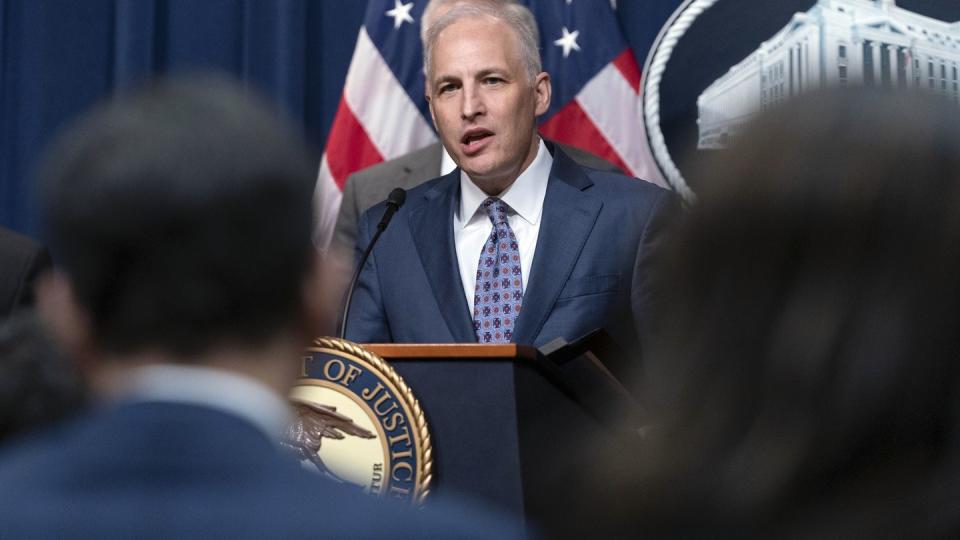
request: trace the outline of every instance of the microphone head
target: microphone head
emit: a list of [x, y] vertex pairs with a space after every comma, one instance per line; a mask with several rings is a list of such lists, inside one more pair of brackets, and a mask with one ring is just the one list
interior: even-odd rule
[[388, 196], [387, 201], [387, 205], [390, 206], [390, 205], [394, 206], [398, 209], [404, 204], [406, 196], [406, 191], [403, 189], [398, 187], [393, 189]]

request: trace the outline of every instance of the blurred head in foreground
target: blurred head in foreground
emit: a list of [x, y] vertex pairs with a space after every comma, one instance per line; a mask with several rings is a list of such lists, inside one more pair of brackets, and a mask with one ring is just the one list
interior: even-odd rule
[[[292, 378], [300, 348], [311, 333], [322, 294], [314, 285], [318, 267], [310, 239], [313, 166], [300, 138], [263, 103], [232, 83], [212, 76], [163, 81], [104, 105], [84, 117], [53, 147], [41, 172], [42, 196], [49, 238], [60, 257], [61, 273], [41, 286], [41, 308], [69, 349], [83, 359], [96, 358], [100, 367], [137, 363], [144, 355], [178, 363], [210, 363], [204, 355], [253, 349], [293, 352], [289, 366], [234, 365], [281, 390]], [[243, 355], [229, 354], [216, 361], [238, 359]]]
[[706, 537], [726, 533], [782, 537], [853, 537], [853, 533], [905, 537], [950, 534], [960, 515], [955, 509], [960, 357], [960, 119], [956, 105], [929, 96], [881, 94], [859, 90], [812, 95], [763, 114], [718, 166], [703, 172], [699, 200], [673, 242], [667, 263], [661, 270], [662, 310], [646, 367], [646, 396], [659, 414], [659, 434], [639, 457], [607, 456], [616, 466], [601, 483], [616, 485], [608, 503], [619, 526]]
[[32, 310], [19, 313], [0, 324], [0, 445], [38, 429], [43, 428], [80, 413], [86, 405], [86, 386], [76, 365], [63, 355]]

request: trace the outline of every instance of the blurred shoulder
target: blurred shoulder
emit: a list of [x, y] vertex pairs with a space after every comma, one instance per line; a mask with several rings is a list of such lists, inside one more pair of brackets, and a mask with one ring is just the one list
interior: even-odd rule
[[653, 202], [676, 198], [675, 192], [664, 188], [652, 182], [617, 172], [598, 170], [583, 166], [580, 167], [594, 183], [594, 189], [610, 198], [626, 197], [630, 201], [643, 200]]
[[76, 449], [71, 442], [84, 431], [87, 418], [67, 420], [28, 434], [17, 436], [12, 440], [3, 440], [3, 447], [0, 451], [0, 508], [5, 507], [5, 502], [21, 497], [25, 492], [35, 489], [40, 489], [64, 467], [71, 461]]
[[579, 165], [600, 171], [619, 173], [623, 173], [622, 169], [610, 162], [590, 152], [576, 147], [554, 142], [553, 143], [556, 147], [563, 151]]
[[[430, 170], [439, 171], [442, 152], [440, 143], [434, 143], [425, 147], [360, 170], [351, 175], [348, 183], [352, 181], [361, 182], [368, 182], [381, 179], [387, 181], [400, 174]], [[421, 182], [428, 178], [421, 178], [419, 174], [417, 180]]]
[[34, 256], [44, 249], [41, 244], [29, 237], [0, 226], [0, 257], [7, 258], [29, 258]]

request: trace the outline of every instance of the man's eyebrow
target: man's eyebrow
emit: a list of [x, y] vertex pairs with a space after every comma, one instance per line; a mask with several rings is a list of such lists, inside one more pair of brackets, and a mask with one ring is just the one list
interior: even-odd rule
[[485, 68], [477, 72], [476, 78], [483, 78], [494, 74], [504, 78], [506, 77], [507, 70], [501, 68], [493, 67]]
[[435, 86], [439, 85], [443, 83], [452, 82], [459, 82], [460, 78], [452, 75], [444, 75], [436, 78], [433, 82]]
[[[477, 71], [473, 78], [480, 79], [492, 75], [496, 75], [503, 78], [510, 78], [507, 76], [508, 70], [501, 67], [488, 67]], [[447, 74], [439, 76], [433, 80], [433, 85], [438, 86], [444, 83], [456, 83], [461, 81], [461, 77]]]

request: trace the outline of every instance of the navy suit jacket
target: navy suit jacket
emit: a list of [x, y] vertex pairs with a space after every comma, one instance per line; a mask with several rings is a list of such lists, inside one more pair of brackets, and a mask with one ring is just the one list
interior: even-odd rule
[[[561, 151], [549, 146], [554, 158], [548, 182], [538, 240], [528, 283], [512, 341], [540, 346], [560, 336], [570, 341], [596, 328], [604, 328], [628, 351], [638, 350], [637, 329], [646, 315], [647, 255], [653, 252], [665, 225], [671, 222], [678, 204], [672, 193], [652, 184], [618, 174], [581, 167]], [[472, 320], [459, 273], [452, 224], [460, 198], [460, 169], [414, 188], [378, 242], [361, 273], [349, 316], [346, 338], [358, 342], [476, 342]], [[361, 221], [357, 255], [366, 247], [385, 208], [383, 202], [366, 212]]]
[[80, 421], [42, 439], [7, 452], [0, 459], [0, 538], [327, 538], [488, 537], [505, 533], [494, 520], [482, 519], [479, 514], [446, 504], [427, 512], [371, 499], [358, 491], [338, 486], [304, 471], [260, 431], [243, 419], [201, 406], [156, 402], [122, 405]]

